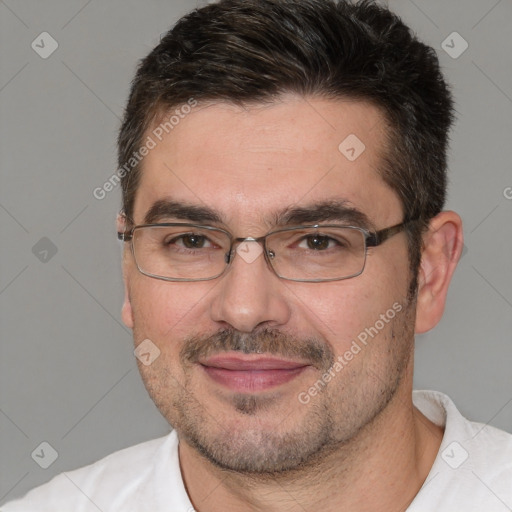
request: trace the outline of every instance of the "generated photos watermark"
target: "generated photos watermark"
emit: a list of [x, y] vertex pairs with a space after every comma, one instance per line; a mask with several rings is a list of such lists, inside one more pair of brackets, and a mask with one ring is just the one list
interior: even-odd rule
[[402, 311], [403, 307], [400, 303], [396, 302], [385, 313], [380, 315], [379, 319], [371, 326], [366, 328], [357, 335], [356, 339], [352, 340], [350, 348], [340, 355], [330, 368], [311, 386], [305, 391], [299, 392], [297, 399], [302, 404], [308, 404], [312, 398], [321, 392], [327, 385], [332, 380], [364, 349], [368, 344], [369, 338], [374, 339], [396, 315]]
[[197, 100], [190, 98], [187, 102], [177, 109], [164, 121], [157, 126], [146, 138], [144, 142], [138, 150], [134, 152], [125, 164], [121, 167], [106, 180], [101, 187], [96, 187], [93, 191], [94, 198], [98, 200], [102, 200], [120, 184], [121, 180], [131, 172], [151, 151], [157, 147], [158, 143], [162, 141], [165, 135], [171, 133], [187, 115], [189, 115], [198, 104]]

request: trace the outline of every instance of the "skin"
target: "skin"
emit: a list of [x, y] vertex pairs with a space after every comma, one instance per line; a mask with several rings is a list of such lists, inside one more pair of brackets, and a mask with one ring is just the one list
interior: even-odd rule
[[[462, 249], [461, 219], [453, 212], [443, 212], [433, 219], [425, 240], [416, 302], [406, 300], [410, 278], [406, 237], [402, 232], [369, 252], [364, 272], [356, 278], [325, 283], [304, 283], [281, 280], [270, 271], [262, 255], [250, 264], [237, 254], [227, 274], [212, 281], [178, 283], [152, 279], [138, 272], [127, 243], [123, 262], [126, 293], [122, 314], [125, 324], [133, 329], [136, 345], [148, 337], [162, 352], [150, 366], [138, 366], [149, 394], [180, 437], [179, 455], [183, 479], [195, 510], [202, 511], [404, 510], [413, 499], [428, 475], [442, 439], [442, 430], [414, 408], [411, 399], [414, 335], [434, 328], [442, 315], [449, 283]], [[258, 237], [275, 228], [272, 214], [287, 207], [343, 198], [367, 216], [377, 230], [403, 222], [400, 200], [378, 175], [386, 126], [378, 108], [362, 102], [284, 96], [271, 105], [243, 108], [221, 103], [198, 107], [145, 157], [141, 182], [136, 197], [133, 220], [140, 225], [153, 202], [164, 198], [216, 209], [223, 217], [220, 226], [238, 237]], [[336, 359], [350, 349], [352, 341], [397, 303], [403, 308], [307, 405], [297, 399], [300, 392], [307, 391], [327, 369], [313, 363], [294, 379], [273, 389], [240, 395], [213, 381], [201, 368], [180, 356], [193, 337], [201, 347], [216, 346], [218, 333], [227, 329], [272, 355], [292, 354], [307, 364], [306, 349], [315, 343]], [[366, 150], [352, 163], [337, 148], [350, 133], [365, 143]], [[266, 334], [269, 330], [278, 336], [273, 346]], [[118, 229], [124, 231], [124, 218], [118, 218]], [[167, 217], [159, 222], [186, 221]]]

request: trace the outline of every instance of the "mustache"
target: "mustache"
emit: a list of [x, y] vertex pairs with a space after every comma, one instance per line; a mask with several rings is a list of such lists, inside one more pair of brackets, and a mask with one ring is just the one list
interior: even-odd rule
[[212, 335], [206, 336], [195, 335], [186, 339], [180, 353], [180, 358], [183, 364], [196, 363], [200, 360], [219, 353], [231, 351], [247, 354], [270, 354], [274, 356], [286, 358], [299, 359], [321, 370], [328, 370], [335, 363], [335, 356], [330, 346], [313, 337], [300, 338], [280, 332], [279, 330], [267, 328], [249, 333], [238, 331], [234, 329], [223, 329]]

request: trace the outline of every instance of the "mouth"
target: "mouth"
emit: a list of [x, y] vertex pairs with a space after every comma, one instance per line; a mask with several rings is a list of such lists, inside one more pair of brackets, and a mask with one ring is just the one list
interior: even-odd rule
[[198, 362], [199, 364], [210, 379], [219, 384], [233, 391], [240, 393], [251, 393], [267, 390], [287, 383], [294, 379], [308, 369], [312, 365], [299, 361], [295, 361], [257, 354], [248, 355], [239, 353], [233, 354], [223, 353]]

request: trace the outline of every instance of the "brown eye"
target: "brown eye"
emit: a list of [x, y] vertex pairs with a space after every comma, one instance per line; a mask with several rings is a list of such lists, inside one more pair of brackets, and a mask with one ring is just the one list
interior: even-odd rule
[[324, 250], [329, 248], [329, 244], [332, 239], [326, 236], [318, 235], [315, 235], [307, 237], [307, 245], [309, 249], [316, 250]]
[[178, 236], [169, 237], [165, 242], [165, 245], [170, 246], [175, 245], [173, 246], [182, 247], [188, 249], [200, 249], [212, 247], [213, 245], [206, 236], [195, 233], [185, 233]]
[[188, 235], [184, 235], [182, 238], [183, 244], [186, 248], [195, 249], [199, 248], [203, 248], [207, 239], [203, 236], [195, 234], [190, 234]]

